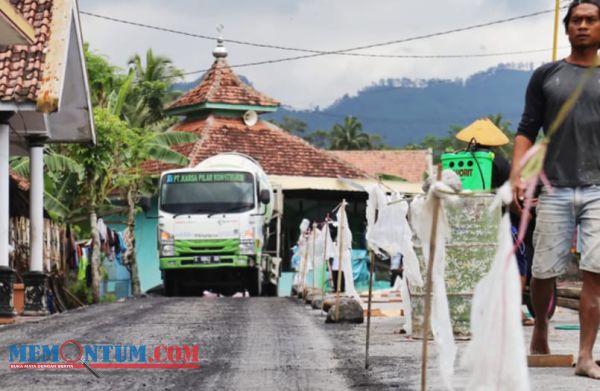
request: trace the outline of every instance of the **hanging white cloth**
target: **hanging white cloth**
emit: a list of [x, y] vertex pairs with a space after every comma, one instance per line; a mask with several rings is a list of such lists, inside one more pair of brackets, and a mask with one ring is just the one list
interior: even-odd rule
[[417, 257], [414, 251], [413, 233], [407, 219], [408, 203], [402, 200], [402, 196], [398, 194], [393, 195], [394, 202], [390, 203], [379, 186], [372, 186], [367, 189], [369, 196], [367, 203], [367, 240], [371, 249], [377, 253], [383, 251], [395, 257], [402, 253], [404, 270], [402, 279], [399, 286], [402, 298], [402, 307], [404, 314], [404, 329], [408, 335], [412, 334], [412, 309], [408, 284], [415, 287], [424, 286]]
[[[355, 288], [354, 283], [352, 269], [352, 233], [350, 229], [346, 211], [346, 204], [342, 203], [336, 214], [338, 223], [338, 231], [336, 243], [338, 257], [339, 259], [339, 246], [341, 242], [343, 247], [341, 263], [341, 269], [344, 275], [345, 289], [345, 293], [348, 295], [359, 299], [359, 296]], [[334, 265], [334, 271], [336, 265]]]
[[379, 249], [371, 246], [371, 239], [372, 234], [371, 232], [374, 226], [377, 219], [377, 212], [387, 205], [388, 201], [387, 197], [385, 193], [380, 186], [375, 184], [376, 185], [371, 185], [366, 188], [368, 196], [366, 207], [367, 230], [366, 235], [367, 240], [370, 248], [377, 253], [379, 253]]
[[[474, 292], [471, 314], [471, 326], [472, 338], [461, 360], [461, 364], [470, 371], [470, 375], [467, 390], [480, 391], [493, 389], [499, 391], [528, 391], [530, 387], [528, 376], [525, 345], [521, 319], [521, 286], [517, 263], [513, 251], [513, 242], [509, 217], [506, 213], [501, 220], [498, 236], [498, 248], [490, 272], [483, 277], [477, 285]], [[499, 189], [497, 198], [509, 204], [512, 197], [510, 185], [507, 183]], [[498, 207], [497, 203], [491, 207]]]
[[404, 272], [407, 276], [408, 283], [412, 286], [419, 287], [423, 286], [423, 282], [419, 266], [418, 259], [414, 250], [413, 238], [413, 233], [407, 220], [408, 204], [405, 200], [389, 205], [385, 205], [379, 211], [379, 217], [372, 227], [367, 232], [367, 239], [371, 247], [381, 249], [390, 254], [403, 254], [403, 260]]
[[[443, 206], [444, 199], [440, 199], [434, 258], [434, 266], [432, 272], [432, 302], [431, 325], [432, 331], [438, 352], [438, 363], [441, 376], [445, 389], [453, 390], [452, 382], [457, 349], [454, 339], [450, 317], [445, 281], [445, 269], [446, 265], [445, 254], [445, 245], [448, 234], [447, 224]], [[431, 225], [433, 221], [434, 197], [445, 197], [447, 192], [451, 194], [454, 190], [440, 182], [435, 182], [431, 187], [426, 197], [416, 197], [411, 204], [411, 221], [422, 246], [423, 259], [428, 262], [431, 236]]]
[[304, 285], [304, 280], [306, 275], [306, 271], [308, 267], [308, 238], [306, 232], [310, 225], [310, 221], [306, 219], [303, 219], [299, 227], [300, 233], [297, 243], [298, 249], [298, 256], [300, 257], [300, 261], [299, 268], [297, 272], [294, 277], [294, 285]]

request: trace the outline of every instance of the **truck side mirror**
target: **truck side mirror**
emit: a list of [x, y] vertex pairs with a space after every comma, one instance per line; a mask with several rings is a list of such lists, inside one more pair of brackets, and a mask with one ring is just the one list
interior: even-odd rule
[[140, 205], [145, 214], [146, 213], [152, 208], [152, 201], [151, 197], [149, 197], [145, 196], [140, 198]]
[[271, 200], [270, 193], [271, 192], [267, 189], [264, 189], [260, 191], [259, 197], [259, 201], [263, 204], [269, 204]]

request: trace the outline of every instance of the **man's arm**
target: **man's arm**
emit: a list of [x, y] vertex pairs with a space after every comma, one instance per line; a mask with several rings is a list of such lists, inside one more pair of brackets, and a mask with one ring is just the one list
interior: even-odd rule
[[517, 174], [519, 170], [520, 161], [528, 150], [532, 147], [533, 143], [528, 137], [518, 134], [515, 138], [510, 178], [513, 192], [513, 200], [518, 207], [523, 199], [524, 187], [521, 180], [520, 175]]

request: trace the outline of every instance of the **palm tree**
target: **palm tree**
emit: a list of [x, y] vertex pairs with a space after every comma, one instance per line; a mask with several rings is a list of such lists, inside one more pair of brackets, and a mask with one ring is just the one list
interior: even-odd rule
[[333, 126], [330, 136], [330, 149], [335, 150], [368, 150], [374, 147], [373, 143], [374, 139], [369, 134], [362, 131], [362, 124], [355, 116], [347, 116], [344, 120], [343, 124], [337, 124]]
[[[171, 86], [175, 80], [182, 77], [182, 72], [175, 67], [167, 56], [154, 55], [152, 49], [148, 49], [145, 58], [145, 63], [143, 63], [141, 56], [136, 54], [129, 59], [128, 63], [135, 75], [136, 86], [131, 97], [132, 109], [128, 109], [126, 114], [135, 111], [136, 105], [138, 101], [144, 102], [148, 109], [147, 116], [143, 122], [143, 125], [150, 124], [160, 120], [164, 117], [163, 107], [167, 103], [171, 101], [177, 96], [176, 92], [172, 91]], [[139, 115], [139, 106], [137, 109]]]

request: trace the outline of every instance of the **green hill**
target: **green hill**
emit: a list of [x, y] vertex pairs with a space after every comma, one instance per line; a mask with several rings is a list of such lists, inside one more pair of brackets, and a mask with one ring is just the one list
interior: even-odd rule
[[523, 107], [525, 90], [532, 71], [530, 66], [525, 69], [511, 65], [501, 65], [476, 74], [466, 79], [448, 80], [434, 79], [428, 80], [392, 79], [384, 80], [363, 89], [355, 96], [344, 96], [327, 108], [311, 110], [296, 110], [284, 107], [265, 117], [278, 120], [287, 115], [307, 122], [309, 131], [320, 129], [329, 129], [348, 115], [356, 116], [363, 124], [363, 130], [382, 135], [385, 144], [396, 147], [419, 142], [428, 134], [443, 136], [447, 134], [450, 125], [467, 125], [478, 118], [492, 114], [501, 113], [505, 119], [511, 122], [513, 131], [517, 127]]

